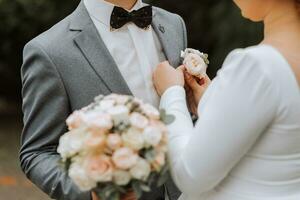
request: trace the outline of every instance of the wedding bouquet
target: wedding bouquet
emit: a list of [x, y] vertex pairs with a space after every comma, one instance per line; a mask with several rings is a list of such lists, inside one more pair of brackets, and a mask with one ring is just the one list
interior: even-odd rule
[[101, 200], [119, 200], [121, 195], [133, 190], [139, 199], [143, 192], [150, 192], [150, 185], [157, 184], [157, 188], [166, 181], [168, 174], [168, 168], [166, 155], [167, 151], [167, 129], [165, 125], [173, 121], [175, 117], [167, 115], [164, 111], [160, 112], [152, 106], [144, 103], [139, 99], [129, 96], [113, 94], [105, 97], [103, 96], [96, 97], [94, 102], [88, 106], [71, 114], [66, 121], [68, 126], [69, 131], [60, 138], [58, 152], [61, 156], [63, 165], [71, 178], [82, 191], [94, 191]]
[[189, 73], [194, 76], [201, 78], [206, 75], [206, 71], [209, 63], [208, 56], [208, 54], [205, 54], [197, 50], [189, 48], [185, 49], [187, 50], [181, 52], [181, 56], [183, 59], [183, 64], [185, 67], [188, 73]]

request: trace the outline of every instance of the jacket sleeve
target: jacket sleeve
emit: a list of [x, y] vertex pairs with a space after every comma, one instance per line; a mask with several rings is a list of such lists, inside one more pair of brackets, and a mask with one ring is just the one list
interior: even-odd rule
[[187, 30], [185, 22], [181, 16], [179, 16], [180, 21], [182, 26], [183, 34], [184, 48], [188, 48], [188, 41], [187, 34]]
[[28, 178], [35, 184], [52, 198], [62, 200], [91, 200], [91, 194], [81, 192], [62, 169], [58, 165], [60, 158], [56, 150], [60, 136], [67, 131], [65, 121], [70, 113], [68, 98], [64, 85], [54, 63], [46, 52], [38, 42], [33, 41], [25, 45], [23, 57], [23, 65], [21, 70], [22, 86], [22, 90], [24, 121], [24, 126], [21, 141], [20, 159], [22, 169]]

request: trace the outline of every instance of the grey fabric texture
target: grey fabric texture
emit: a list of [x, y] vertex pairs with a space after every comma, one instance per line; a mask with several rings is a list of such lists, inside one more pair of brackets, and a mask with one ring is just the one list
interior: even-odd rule
[[[62, 200], [91, 200], [91, 192], [81, 192], [58, 164], [60, 157], [56, 151], [60, 137], [67, 131], [65, 120], [73, 111], [81, 108], [92, 102], [95, 96], [102, 94], [107, 95], [111, 93], [131, 94], [130, 90], [126, 84], [114, 61], [91, 20], [82, 1], [76, 10], [70, 15], [47, 31], [30, 41], [24, 48], [23, 65], [21, 70], [24, 125], [21, 141], [20, 158], [22, 169], [29, 179], [52, 198]], [[172, 66], [178, 66], [180, 62], [180, 51], [187, 47], [185, 24], [179, 16], [158, 8], [154, 7], [153, 21], [152, 25], [162, 43], [166, 55]], [[143, 196], [141, 200], [157, 200], [164, 199], [163, 188], [158, 188]], [[179, 192], [170, 179], [166, 185], [172, 200], [178, 198]]]

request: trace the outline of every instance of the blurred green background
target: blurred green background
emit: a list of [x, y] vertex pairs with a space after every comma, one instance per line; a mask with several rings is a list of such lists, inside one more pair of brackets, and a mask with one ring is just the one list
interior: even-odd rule
[[[69, 14], [75, 9], [79, 2], [79, 0], [0, 0], [0, 200], [4, 200], [9, 199], [16, 200], [20, 199], [24, 200], [47, 199], [44, 195], [27, 182], [20, 171], [18, 162], [17, 153], [19, 145], [19, 137], [22, 125], [21, 120], [21, 111], [20, 107], [21, 101], [21, 83], [19, 73], [22, 62], [22, 50], [24, 45], [33, 37], [46, 30]], [[209, 54], [211, 63], [209, 67], [209, 74], [212, 78], [221, 66], [224, 59], [229, 52], [235, 48], [245, 47], [251, 45], [257, 44], [262, 38], [262, 25], [253, 23], [241, 17], [240, 12], [232, 1], [208, 0], [148, 0], [153, 4], [179, 14], [183, 17], [186, 22], [189, 40], [189, 47], [198, 49]]]

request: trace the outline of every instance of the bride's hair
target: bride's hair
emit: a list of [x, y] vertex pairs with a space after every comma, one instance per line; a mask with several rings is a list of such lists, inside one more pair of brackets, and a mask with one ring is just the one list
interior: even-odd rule
[[300, 0], [295, 0], [296, 2], [297, 9], [299, 12], [300, 14]]

